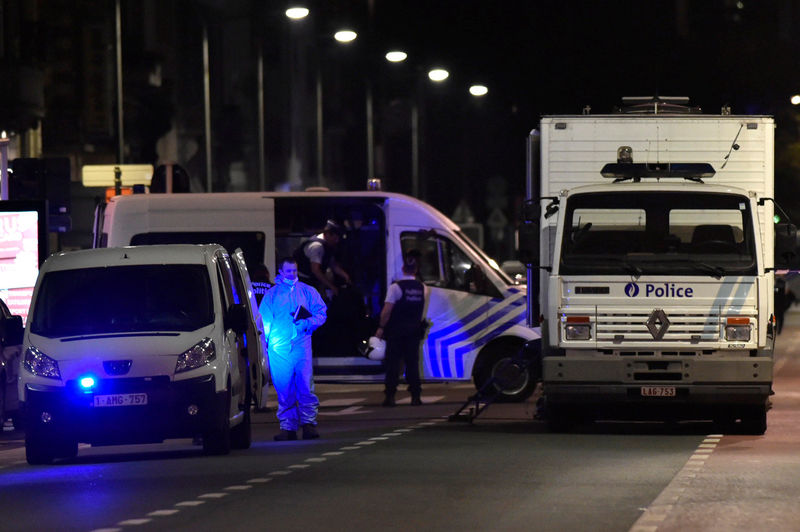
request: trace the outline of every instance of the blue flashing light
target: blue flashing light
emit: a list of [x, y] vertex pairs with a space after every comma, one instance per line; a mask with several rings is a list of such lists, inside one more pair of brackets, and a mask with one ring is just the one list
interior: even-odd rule
[[79, 379], [79, 383], [82, 389], [88, 390], [94, 387], [96, 383], [96, 379], [92, 376], [85, 376]]

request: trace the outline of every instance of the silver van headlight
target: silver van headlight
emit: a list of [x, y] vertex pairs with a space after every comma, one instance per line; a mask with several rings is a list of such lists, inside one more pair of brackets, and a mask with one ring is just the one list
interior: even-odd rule
[[34, 375], [47, 378], [57, 379], [61, 378], [58, 362], [52, 358], [46, 355], [32, 346], [26, 349], [23, 364], [24, 368], [29, 372]]
[[195, 369], [203, 366], [216, 359], [216, 354], [214, 342], [209, 338], [205, 338], [183, 353], [181, 353], [178, 357], [174, 373], [178, 373]]

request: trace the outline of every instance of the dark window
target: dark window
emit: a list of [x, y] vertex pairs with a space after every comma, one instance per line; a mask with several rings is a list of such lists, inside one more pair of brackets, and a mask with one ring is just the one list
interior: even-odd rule
[[248, 269], [252, 269], [264, 261], [265, 245], [265, 236], [263, 232], [245, 232], [205, 231], [201, 232], [158, 232], [138, 234], [131, 239], [131, 245], [182, 244], [220, 244], [231, 254], [238, 248], [242, 248]]
[[42, 281], [37, 298], [31, 332], [48, 337], [61, 337], [94, 334], [156, 331], [192, 331], [212, 323], [214, 319], [214, 309], [208, 271], [205, 265], [167, 264], [152, 265], [122, 266], [55, 271], [48, 272]]

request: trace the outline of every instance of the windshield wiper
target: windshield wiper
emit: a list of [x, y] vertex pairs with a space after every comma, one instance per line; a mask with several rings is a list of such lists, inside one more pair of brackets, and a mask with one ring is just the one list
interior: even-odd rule
[[699, 270], [707, 273], [715, 279], [720, 279], [727, 274], [727, 271], [722, 267], [698, 261], [688, 260], [687, 262]]
[[622, 261], [622, 265], [625, 270], [634, 277], [635, 281], [639, 279], [643, 272], [638, 266], [630, 262], [626, 261]]

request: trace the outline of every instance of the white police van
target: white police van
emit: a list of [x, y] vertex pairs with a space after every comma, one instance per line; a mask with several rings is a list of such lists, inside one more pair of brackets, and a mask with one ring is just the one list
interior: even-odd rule
[[[337, 259], [350, 276], [353, 284], [329, 304], [327, 323], [314, 334], [314, 371], [316, 380], [339, 381], [377, 381], [383, 379], [383, 365], [358, 354], [359, 344], [373, 334], [388, 284], [400, 276], [403, 254], [415, 249], [420, 254], [421, 275], [431, 294], [425, 316], [430, 324], [421, 346], [421, 374], [424, 380], [473, 380], [479, 389], [511, 357], [517, 354], [526, 341], [539, 339], [538, 330], [527, 328], [525, 290], [506, 274], [450, 220], [428, 204], [405, 195], [380, 191], [346, 192], [315, 191], [311, 192], [279, 192], [147, 194], [114, 197], [96, 216], [95, 241], [96, 247], [146, 244], [218, 242], [229, 249], [240, 247], [250, 268], [262, 262], [275, 274], [277, 260], [292, 253], [303, 241], [320, 232], [329, 218], [339, 222], [347, 229], [337, 251]], [[530, 396], [536, 384], [535, 378], [526, 372], [502, 386], [504, 398], [520, 400]]]
[[161, 442], [165, 439], [202, 436], [204, 449], [208, 454], [225, 454], [232, 448], [250, 447], [250, 407], [253, 391], [248, 364], [260, 371], [262, 345], [248, 340], [248, 330], [252, 330], [252, 292], [246, 270], [242, 271], [220, 245], [171, 245], [97, 249], [55, 254], [44, 263], [37, 280], [24, 337], [18, 391], [25, 418], [27, 459], [30, 464], [49, 463], [54, 459], [75, 457], [79, 442], [101, 445]]

